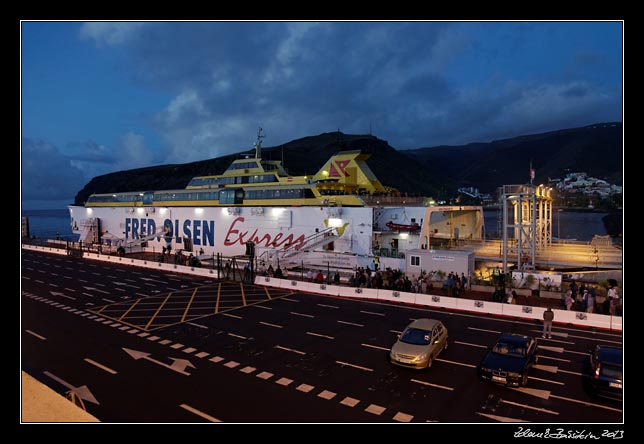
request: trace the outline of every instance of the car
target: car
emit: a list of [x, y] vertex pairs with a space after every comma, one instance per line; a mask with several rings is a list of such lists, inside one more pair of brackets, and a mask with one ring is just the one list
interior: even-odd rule
[[621, 401], [623, 397], [623, 385], [622, 375], [623, 355], [621, 347], [604, 345], [597, 345], [590, 352], [584, 364], [582, 374], [584, 384], [590, 393], [594, 395]]
[[422, 318], [415, 320], [408, 325], [398, 337], [397, 341], [391, 348], [389, 355], [390, 362], [400, 366], [419, 369], [431, 367], [434, 360], [442, 351], [448, 349], [448, 330], [441, 321], [433, 319]]
[[477, 371], [479, 378], [499, 384], [510, 386], [526, 386], [528, 379], [528, 373], [531, 367], [538, 362], [538, 349], [537, 340], [533, 337], [515, 333], [503, 333], [497, 340], [494, 346], [490, 348], [482, 360], [477, 367]]

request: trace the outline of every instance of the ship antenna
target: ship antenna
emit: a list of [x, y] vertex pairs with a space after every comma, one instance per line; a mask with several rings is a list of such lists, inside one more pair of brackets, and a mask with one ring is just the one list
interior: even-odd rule
[[259, 127], [257, 135], [257, 140], [255, 144], [255, 158], [260, 159], [261, 159], [261, 143], [263, 142], [260, 140], [266, 136], [260, 133], [262, 133], [262, 129], [263, 128]]

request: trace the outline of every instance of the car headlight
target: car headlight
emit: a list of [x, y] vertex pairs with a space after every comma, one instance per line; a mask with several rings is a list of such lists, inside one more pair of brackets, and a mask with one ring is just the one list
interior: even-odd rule
[[488, 373], [490, 373], [492, 370], [488, 368], [484, 367], [479, 367], [480, 371]]
[[428, 351], [427, 353], [423, 353], [415, 357], [415, 358], [412, 360], [416, 362], [423, 361], [427, 360], [429, 356], [429, 355]]
[[394, 351], [390, 351], [390, 357], [393, 359], [397, 359], [397, 355]]

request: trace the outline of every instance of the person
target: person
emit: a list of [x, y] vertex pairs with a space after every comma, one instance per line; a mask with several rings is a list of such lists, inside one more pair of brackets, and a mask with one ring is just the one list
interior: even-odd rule
[[543, 316], [543, 321], [544, 319], [542, 338], [551, 338], [551, 334], [552, 324], [554, 317], [554, 313], [551, 308], [552, 307], [548, 307], [546, 311], [544, 311]]
[[589, 290], [584, 290], [583, 296], [584, 304], [586, 308], [586, 312], [589, 313], [593, 313], [594, 311], [595, 300], [592, 296], [588, 291]]
[[274, 277], [278, 279], [282, 279], [283, 277], [283, 273], [281, 268], [278, 264], [278, 266], [274, 273]]
[[324, 276], [322, 272], [320, 271], [319, 271], [315, 278], [315, 282], [320, 284], [324, 283]]
[[336, 270], [336, 271], [333, 278], [335, 286], [340, 284], [340, 275], [339, 270]]
[[565, 300], [565, 305], [567, 310], [570, 311], [574, 302], [570, 290], [566, 293]]
[[617, 307], [619, 306], [619, 299], [620, 299], [619, 295], [614, 287], [611, 288], [612, 292], [612, 296], [610, 300], [609, 312], [611, 316], [615, 316], [617, 311]]

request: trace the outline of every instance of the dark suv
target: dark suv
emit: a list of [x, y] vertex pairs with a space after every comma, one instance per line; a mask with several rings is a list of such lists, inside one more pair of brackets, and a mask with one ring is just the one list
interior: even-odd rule
[[586, 361], [584, 367], [583, 375], [585, 386], [592, 394], [621, 401], [623, 397], [622, 377], [623, 373], [622, 371], [623, 355], [621, 347], [602, 345], [597, 345], [591, 352]]
[[537, 342], [534, 337], [511, 333], [504, 333], [497, 340], [496, 344], [491, 348], [477, 367], [478, 376], [482, 379], [505, 385], [514, 386], [525, 386], [527, 383], [529, 369], [539, 360], [537, 355], [538, 349]]

